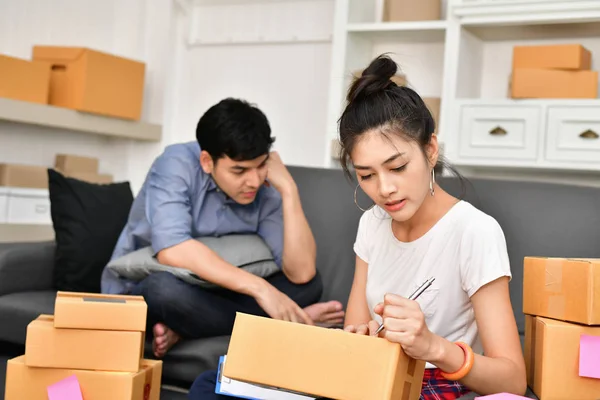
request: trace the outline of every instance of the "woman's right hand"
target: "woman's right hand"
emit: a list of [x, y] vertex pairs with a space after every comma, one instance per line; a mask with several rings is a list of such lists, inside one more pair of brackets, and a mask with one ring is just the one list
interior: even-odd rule
[[349, 325], [344, 328], [344, 331], [357, 334], [364, 335], [372, 336], [376, 332], [379, 327], [379, 323], [374, 320], [370, 320], [367, 324], [353, 325]]

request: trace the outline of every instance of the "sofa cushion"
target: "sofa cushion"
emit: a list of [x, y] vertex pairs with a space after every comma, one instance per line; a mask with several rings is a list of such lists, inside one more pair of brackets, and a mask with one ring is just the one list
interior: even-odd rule
[[25, 344], [27, 326], [31, 321], [35, 319], [41, 314], [54, 314], [54, 308], [56, 291], [50, 290], [42, 291], [31, 291], [8, 294], [0, 297], [0, 340], [20, 344]]
[[[265, 278], [281, 271], [274, 260], [273, 254], [267, 244], [260, 236], [253, 234], [233, 234], [219, 237], [204, 237], [196, 239], [201, 242], [229, 263], [255, 275]], [[207, 288], [216, 288], [217, 286], [200, 278], [189, 270], [170, 266], [159, 263], [155, 256], [151, 246], [148, 246], [111, 261], [107, 267], [121, 277], [137, 282], [142, 280], [153, 272], [168, 272], [189, 283]]]
[[126, 223], [133, 200], [133, 196], [128, 182], [100, 185], [65, 177], [57, 171], [48, 169], [51, 208], [51, 214], [57, 244], [54, 273], [55, 288], [63, 291], [99, 292], [102, 271], [110, 259], [119, 236]]

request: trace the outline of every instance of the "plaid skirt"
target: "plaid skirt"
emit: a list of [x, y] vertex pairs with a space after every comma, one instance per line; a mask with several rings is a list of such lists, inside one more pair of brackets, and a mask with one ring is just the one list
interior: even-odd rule
[[454, 381], [450, 381], [443, 378], [439, 369], [428, 369], [425, 369], [425, 371], [423, 379], [420, 400], [454, 400], [470, 392], [470, 390], [458, 382]]

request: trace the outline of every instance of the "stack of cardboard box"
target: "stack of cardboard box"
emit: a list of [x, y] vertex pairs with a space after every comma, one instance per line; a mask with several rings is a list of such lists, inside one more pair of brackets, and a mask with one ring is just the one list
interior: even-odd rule
[[580, 44], [566, 44], [564, 45], [527, 46], [518, 46], [513, 48], [513, 66], [510, 90], [512, 98], [598, 98], [598, 71], [591, 71], [592, 59], [592, 53]]
[[68, 154], [57, 154], [55, 158], [55, 169], [64, 175], [72, 178], [77, 179], [91, 183], [102, 184], [112, 183], [113, 179], [112, 174], [99, 174], [99, 160], [96, 158], [86, 157]]
[[600, 260], [526, 257], [524, 265], [523, 311], [526, 315], [525, 357], [527, 371], [528, 384], [541, 400], [562, 400], [566, 399], [595, 400], [600, 399]]
[[[142, 297], [58, 292], [55, 305], [55, 316], [41, 315], [28, 325], [25, 351], [25, 355], [9, 360], [7, 364], [7, 371], [5, 400], [47, 400], [50, 391], [72, 390], [81, 391], [70, 395], [81, 396], [86, 400], [159, 400], [162, 369], [162, 361], [143, 360], [147, 306]], [[62, 398], [73, 398], [64, 393]], [[72, 385], [74, 379], [79, 385]]]
[[33, 46], [32, 61], [0, 54], [0, 97], [29, 102], [52, 105], [95, 114], [131, 120], [140, 120], [143, 102], [145, 78], [145, 63], [86, 48], [50, 46]]

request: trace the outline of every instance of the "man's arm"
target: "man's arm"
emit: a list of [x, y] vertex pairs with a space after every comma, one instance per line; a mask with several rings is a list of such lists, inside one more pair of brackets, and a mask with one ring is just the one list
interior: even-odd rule
[[268, 182], [278, 190], [282, 198], [283, 226], [283, 238], [282, 269], [287, 278], [293, 283], [302, 284], [309, 282], [316, 275], [316, 243], [303, 211], [297, 186], [276, 152], [272, 152], [268, 162]]

